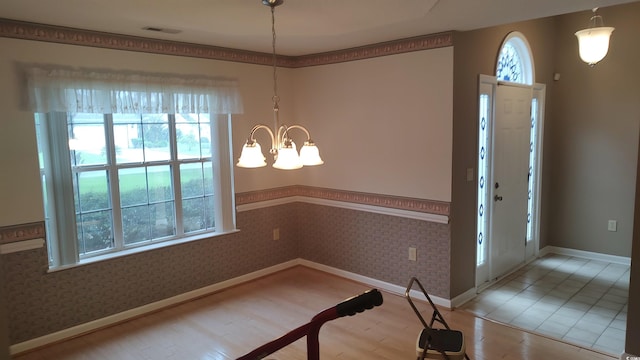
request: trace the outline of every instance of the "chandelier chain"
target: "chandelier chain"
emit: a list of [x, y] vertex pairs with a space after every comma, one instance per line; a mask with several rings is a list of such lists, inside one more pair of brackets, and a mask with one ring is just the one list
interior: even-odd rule
[[[277, 91], [277, 64], [275, 18], [275, 7], [282, 4], [285, 0], [262, 0], [262, 4], [270, 6], [271, 10], [272, 34], [273, 90], [273, 115], [274, 125], [273, 129], [266, 125], [262, 124], [254, 125], [244, 146], [237, 164], [238, 167], [249, 168], [256, 168], [266, 166], [266, 159], [262, 151], [260, 146], [254, 137], [256, 131], [262, 129], [269, 133], [271, 140], [271, 147], [268, 152], [274, 157], [273, 168], [288, 170], [298, 169], [304, 166], [313, 166], [325, 163], [320, 157], [318, 149], [311, 137], [308, 130], [302, 125], [295, 124], [288, 126], [279, 124], [279, 97]], [[289, 136], [289, 130], [300, 130], [306, 134], [306, 140], [298, 152], [293, 141]]]
[[273, 72], [273, 89], [274, 97], [273, 95], [274, 106], [277, 107], [279, 99], [277, 92], [277, 65], [276, 46], [276, 42], [275, 19], [275, 6], [271, 6], [272, 30], [272, 50]]

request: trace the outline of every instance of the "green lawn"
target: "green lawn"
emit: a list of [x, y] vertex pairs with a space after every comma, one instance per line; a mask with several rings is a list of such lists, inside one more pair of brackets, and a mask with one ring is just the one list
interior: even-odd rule
[[[145, 173], [141, 171], [138, 173], [130, 173], [120, 177], [120, 192], [123, 193], [136, 190], [144, 190], [145, 178]], [[84, 194], [92, 192], [105, 192], [107, 188], [107, 179], [103, 176], [86, 176], [82, 178], [81, 191]], [[149, 176], [148, 181], [149, 188], [167, 187], [171, 187], [171, 179], [167, 172], [163, 172], [161, 176]], [[202, 175], [201, 171], [198, 169], [187, 169], [181, 171], [181, 180], [183, 184], [194, 180], [200, 180]]]

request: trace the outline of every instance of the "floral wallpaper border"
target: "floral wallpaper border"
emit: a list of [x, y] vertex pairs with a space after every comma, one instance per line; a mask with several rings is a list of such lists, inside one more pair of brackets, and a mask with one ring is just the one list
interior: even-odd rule
[[298, 185], [284, 187], [241, 193], [236, 193], [236, 205], [242, 205], [257, 202], [265, 201], [294, 196], [303, 196], [337, 201], [341, 201], [404, 210], [426, 213], [449, 216], [450, 212], [450, 203], [446, 202], [431, 200], [412, 198], [389, 195], [357, 192]]
[[[450, 210], [450, 203], [438, 201], [403, 197], [390, 195], [377, 194], [331, 189], [298, 185], [240, 193], [236, 193], [236, 205], [241, 205], [296, 196], [301, 196], [368, 205], [440, 215], [449, 216]], [[45, 226], [44, 221], [24, 224], [0, 227], [0, 244], [4, 244], [41, 238], [45, 238]]]
[[[0, 37], [42, 41], [84, 46], [190, 57], [229, 61], [262, 65], [272, 65], [272, 55], [267, 53], [255, 52], [221, 47], [139, 37], [27, 22], [0, 18]], [[293, 68], [330, 64], [403, 53], [408, 52], [453, 46], [453, 32], [445, 32], [397, 40], [354, 48], [296, 57], [290, 56], [278, 56], [277, 62], [279, 66]]]
[[36, 239], [45, 237], [45, 222], [35, 222], [32, 223], [8, 226], [4, 227], [0, 227], [0, 244], [4, 244], [16, 242]]

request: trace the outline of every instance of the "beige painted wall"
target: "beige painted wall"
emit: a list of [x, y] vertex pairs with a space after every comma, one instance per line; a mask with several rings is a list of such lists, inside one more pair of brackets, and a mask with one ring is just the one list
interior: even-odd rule
[[629, 295], [628, 303], [631, 305], [628, 307], [625, 352], [631, 355], [640, 356], [640, 342], [637, 341], [640, 339], [640, 304], [640, 275], [640, 247], [640, 151], [638, 155], [639, 160], [637, 165], [636, 180], [636, 193], [635, 197], [633, 234], [632, 257], [635, 261], [632, 261], [630, 274]]
[[[536, 82], [547, 84], [543, 159], [540, 248], [548, 245], [629, 257], [631, 253], [633, 215], [638, 141], [637, 136], [640, 119], [640, 90], [638, 86], [640, 55], [637, 39], [640, 34], [640, 2], [600, 9], [605, 21], [616, 28], [607, 58], [592, 69], [579, 59], [574, 32], [584, 27], [591, 14], [587, 12], [512, 24], [454, 34], [454, 98], [452, 204], [452, 268], [460, 271], [452, 271], [452, 297], [474, 286], [475, 232], [475, 183], [465, 181], [466, 168], [476, 168], [476, 146], [477, 74], [494, 74], [496, 57], [501, 42], [510, 31], [520, 31], [526, 36], [532, 48], [536, 70]], [[618, 220], [618, 232], [607, 232], [608, 219]], [[561, 75], [560, 81], [552, 81], [555, 72]]]
[[[281, 98], [281, 121], [288, 124], [299, 123], [309, 127], [322, 152], [326, 165], [292, 172], [281, 171], [272, 168], [248, 169], [235, 168], [235, 192], [243, 192], [303, 183], [316, 186], [450, 201], [452, 51], [448, 48], [308, 69], [278, 69], [278, 92]], [[239, 80], [245, 113], [233, 118], [233, 152], [236, 160], [252, 126], [257, 123], [273, 124], [272, 99], [272, 73], [269, 67], [229, 62], [131, 52], [0, 38], [0, 48], [11, 50], [0, 53], [0, 105], [4, 110], [0, 120], [0, 166], [1, 172], [0, 203], [12, 206], [0, 206], [0, 226], [26, 223], [43, 220], [33, 117], [22, 105], [23, 81], [17, 70], [17, 63], [44, 63], [71, 66], [233, 77]], [[258, 133], [257, 138], [266, 152], [270, 142], [265, 133]], [[358, 149], [348, 157], [341, 156], [338, 151], [347, 148]], [[401, 124], [404, 128], [394, 129], [391, 125]]]
[[[238, 79], [246, 113], [233, 117], [233, 142], [234, 160], [237, 158], [251, 127], [258, 122], [272, 123], [272, 73], [270, 67], [229, 62], [93, 48], [4, 38], [0, 38], [0, 90], [0, 106], [3, 110], [0, 120], [0, 226], [26, 223], [43, 220], [43, 215], [33, 115], [23, 109], [21, 97], [23, 93], [23, 81], [16, 68], [18, 63], [42, 63], [95, 68], [121, 69], [135, 71], [233, 77]], [[290, 185], [299, 183], [298, 173], [292, 172], [285, 173], [271, 168], [254, 171], [236, 168], [235, 191], [240, 192]], [[283, 104], [291, 104], [291, 70], [285, 69], [279, 72], [280, 92]], [[283, 115], [289, 115], [291, 110], [283, 109]]]
[[[545, 171], [550, 171], [552, 178], [549, 187], [550, 198], [548, 244], [563, 247], [629, 257], [631, 251], [638, 140], [637, 136], [640, 122], [640, 47], [637, 40], [640, 35], [640, 2], [630, 4], [599, 9], [607, 25], [616, 27], [611, 39], [610, 50], [606, 58], [594, 67], [590, 67], [579, 60], [577, 42], [573, 33], [584, 26], [591, 13], [585, 12], [559, 17], [556, 41], [556, 72], [561, 73], [561, 79], [554, 84], [555, 96], [550, 101], [556, 116], [547, 129], [549, 145]], [[618, 232], [607, 232], [607, 222], [611, 219], [618, 221]]]
[[[473, 168], [477, 174], [477, 140], [478, 74], [495, 75], [497, 55], [502, 42], [509, 32], [518, 31], [524, 34], [530, 45], [534, 58], [536, 82], [547, 84], [547, 102], [553, 95], [554, 91], [552, 87], [554, 20], [549, 18], [533, 21], [523, 22], [473, 31], [456, 33], [454, 37], [454, 100], [452, 193], [451, 227], [452, 239], [451, 273], [452, 279], [452, 296], [456, 296], [475, 286], [476, 227], [476, 181], [466, 181], [466, 168]], [[542, 188], [542, 238], [545, 238], [545, 210], [548, 204], [545, 194], [547, 184], [546, 167], [543, 171]], [[553, 122], [554, 114], [548, 107], [545, 116], [545, 124]], [[545, 164], [549, 157], [545, 138]]]
[[451, 166], [453, 95], [453, 47], [447, 47], [351, 62], [297, 69], [294, 78], [295, 118], [313, 124], [312, 134], [321, 149], [326, 164], [320, 168], [303, 169], [304, 183], [313, 186], [411, 197], [443, 201], [451, 201]]

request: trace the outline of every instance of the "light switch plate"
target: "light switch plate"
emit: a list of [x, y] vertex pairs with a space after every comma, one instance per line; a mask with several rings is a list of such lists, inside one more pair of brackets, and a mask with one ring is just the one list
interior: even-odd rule
[[409, 250], [409, 260], [412, 261], [416, 261], [417, 259], [417, 249], [414, 247], [410, 247]]
[[469, 182], [473, 181], [474, 179], [474, 169], [472, 168], [467, 168], [466, 171], [466, 181]]

